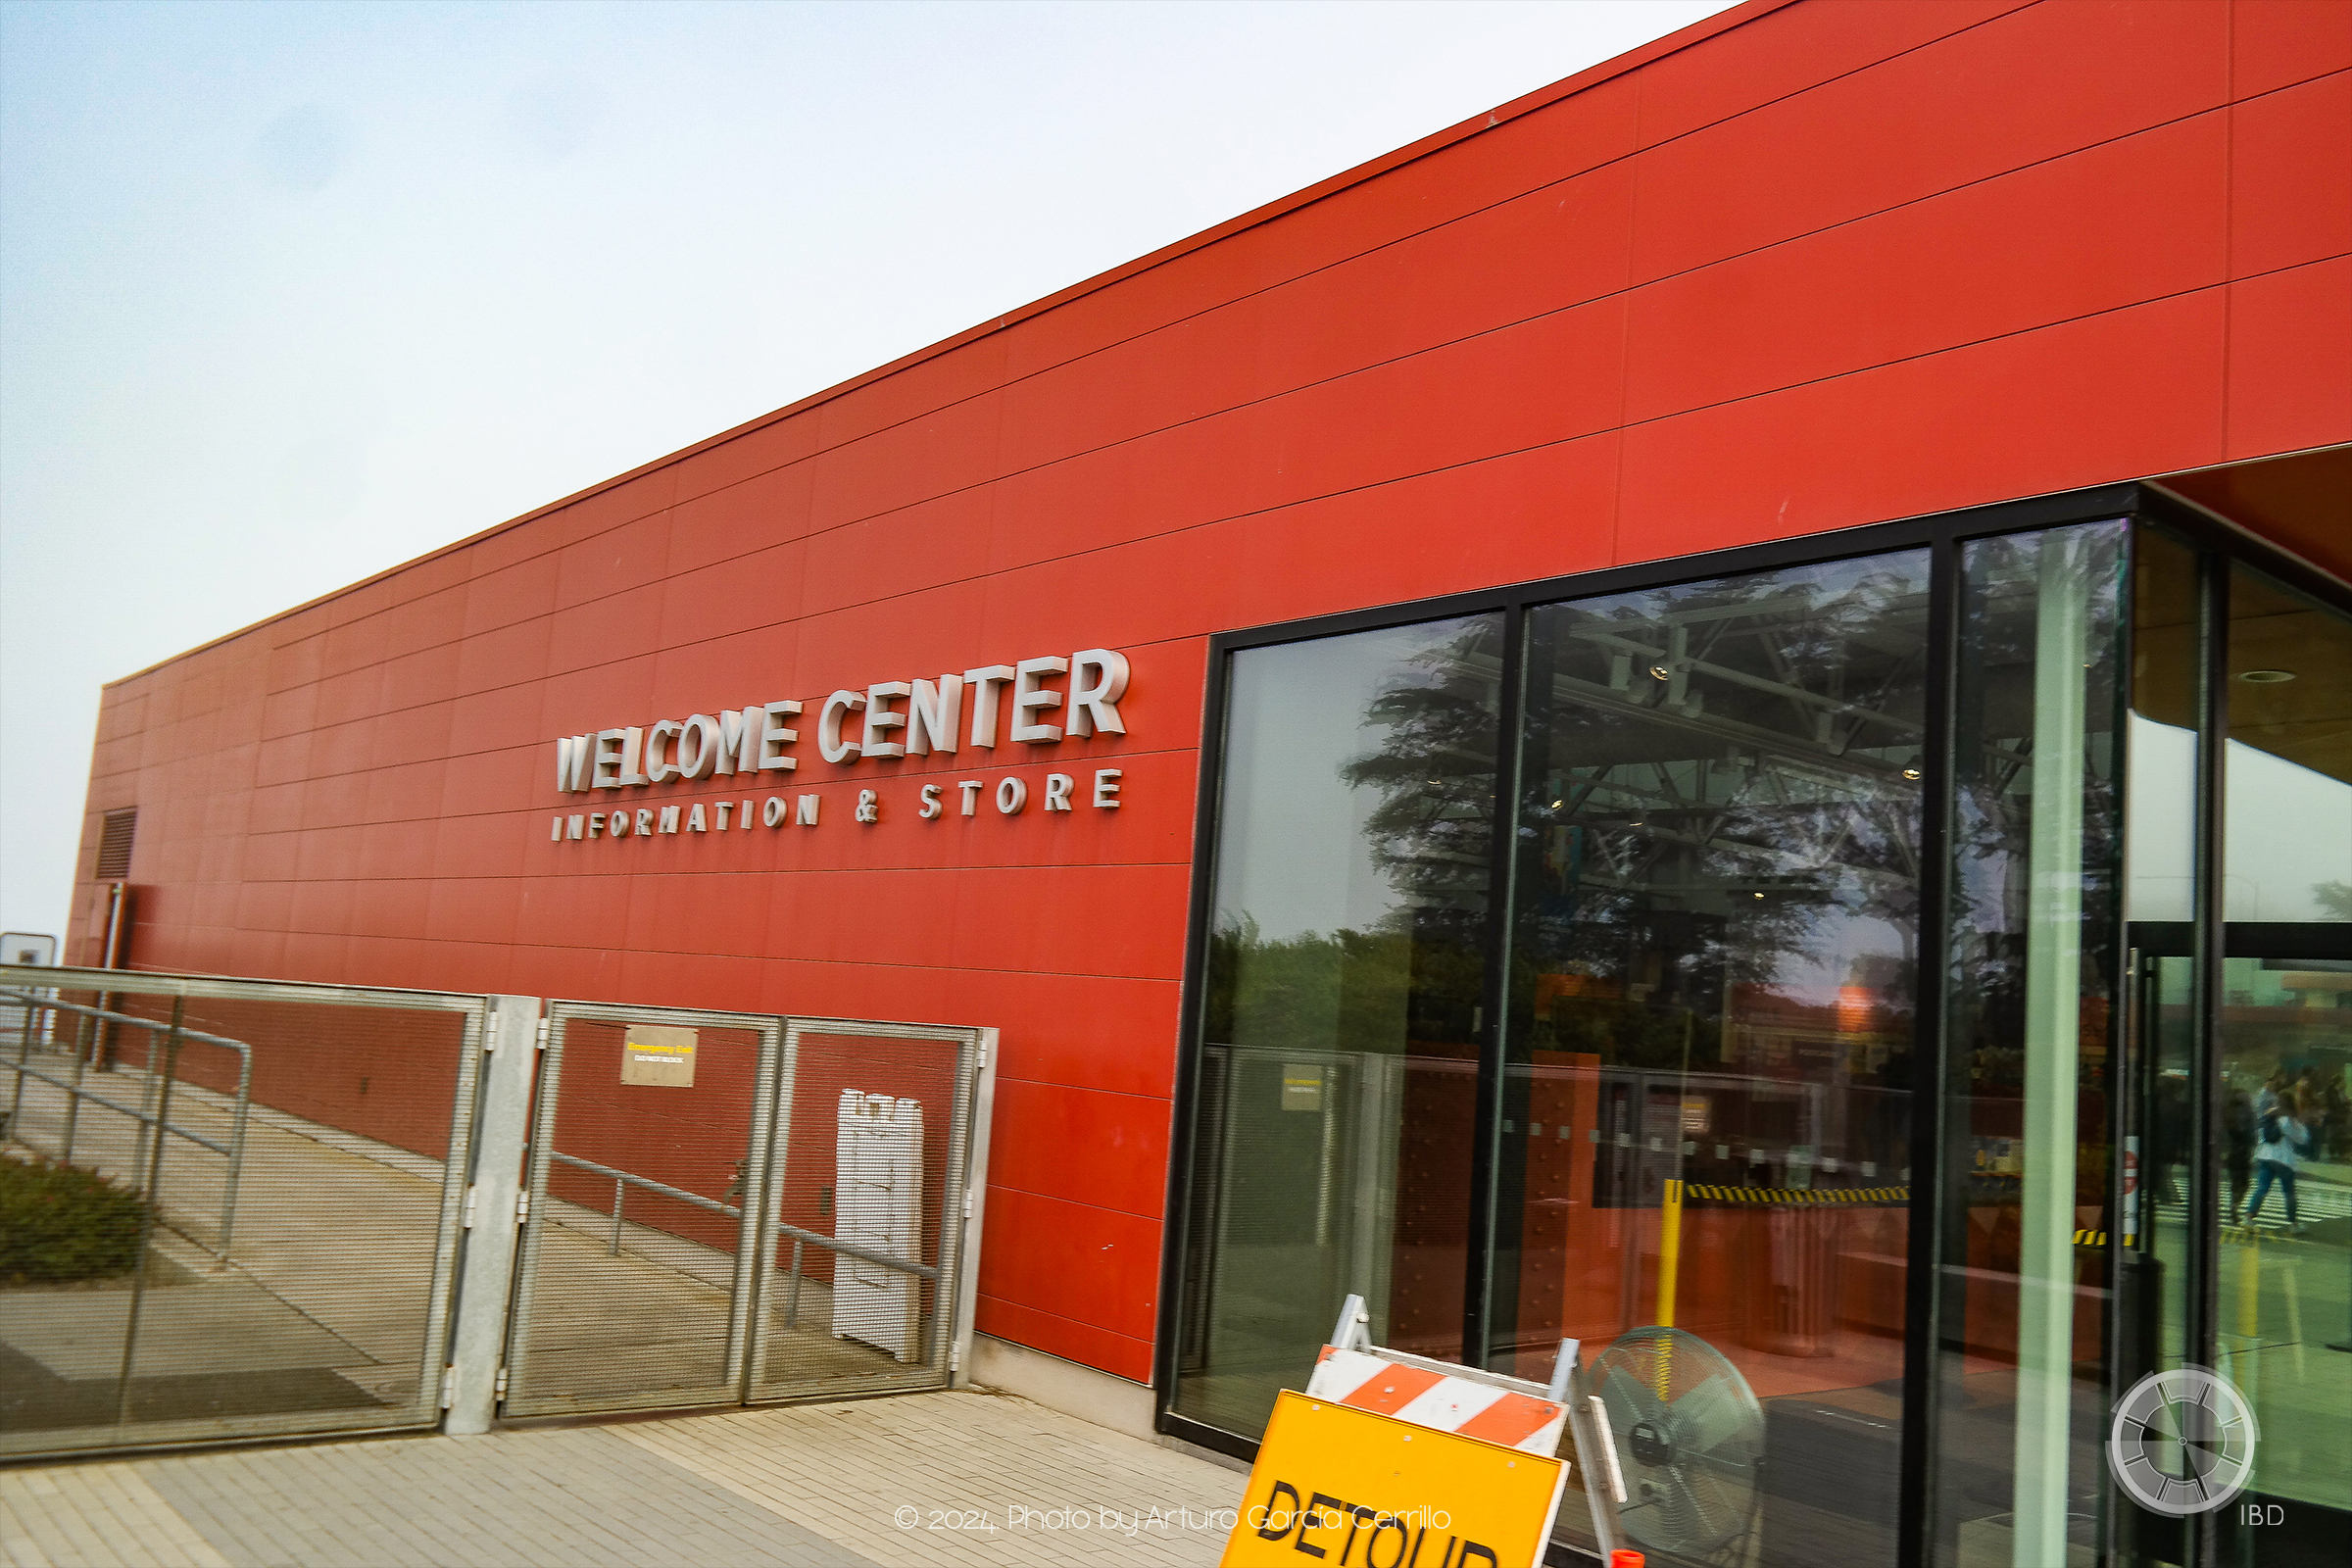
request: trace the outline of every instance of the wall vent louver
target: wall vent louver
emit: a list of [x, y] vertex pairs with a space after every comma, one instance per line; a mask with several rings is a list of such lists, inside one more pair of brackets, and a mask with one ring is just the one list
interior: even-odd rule
[[93, 875], [100, 881], [121, 879], [127, 876], [130, 865], [137, 811], [135, 808], [105, 813]]

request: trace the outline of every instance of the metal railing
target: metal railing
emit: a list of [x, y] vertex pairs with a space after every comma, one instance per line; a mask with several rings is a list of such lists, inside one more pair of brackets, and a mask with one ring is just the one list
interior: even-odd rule
[[[169, 1022], [45, 997], [30, 991], [0, 987], [0, 998], [25, 1008], [17, 1061], [3, 1064], [16, 1073], [6, 1134], [24, 1142], [21, 1122], [25, 1078], [33, 1078], [65, 1092], [68, 1098], [59, 1160], [71, 1164], [82, 1102], [86, 1101], [133, 1119], [140, 1125], [133, 1165], [134, 1182], [156, 1202], [155, 1182], [161, 1166], [162, 1134], [176, 1136], [224, 1157], [227, 1163], [217, 1242], [209, 1250], [225, 1261], [231, 1245], [246, 1139], [252, 1073], [252, 1047], [244, 1042], [183, 1027], [178, 1004]], [[131, 1025], [165, 1037], [167, 1048], [163, 1105], [151, 1111], [144, 1102], [152, 1099], [159, 1082], [151, 1051], [142, 1104], [133, 1107], [83, 1087], [93, 1032], [85, 1026], [74, 1038], [72, 1078], [60, 1078], [30, 1065], [34, 1009], [76, 1015], [90, 1021]], [[238, 1084], [231, 1112], [231, 1128], [226, 1145], [169, 1120], [169, 1079], [178, 1045], [190, 1042], [234, 1051], [239, 1056]], [[157, 1139], [151, 1159], [147, 1143], [151, 1135]]]
[[620, 1250], [624, 1192], [626, 1186], [636, 1186], [739, 1220], [742, 1212], [740, 1207], [675, 1188], [650, 1178], [620, 1170], [555, 1151], [549, 1151], [551, 1160], [613, 1180], [612, 1224], [608, 1255], [617, 1256]]
[[[858, 1247], [853, 1244], [778, 1220], [774, 1223], [778, 1233], [793, 1239], [785, 1320], [788, 1327], [796, 1325], [806, 1245], [813, 1245], [838, 1254], [936, 1282], [941, 1275], [938, 1267]], [[613, 1196], [608, 1255], [618, 1256], [623, 1230], [623, 1209], [626, 1187], [636, 1186], [739, 1221], [743, 1212], [739, 1206], [687, 1192], [650, 1178], [551, 1150], [550, 1160], [613, 1181]]]

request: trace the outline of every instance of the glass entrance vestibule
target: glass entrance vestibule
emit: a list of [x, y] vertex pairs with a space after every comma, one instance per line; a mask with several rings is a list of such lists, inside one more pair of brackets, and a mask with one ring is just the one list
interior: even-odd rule
[[[2352, 618], [2341, 587], [2151, 487], [2125, 486], [1215, 639], [1157, 1381], [1167, 1431], [1246, 1453], [1283, 1387], [1300, 1387], [1345, 1297], [1366, 1298], [1377, 1343], [1544, 1381], [1563, 1337], [1592, 1359], [1627, 1461], [1625, 1526], [1655, 1563], [2061, 1565], [2337, 1563], [2352, 1524]], [[1581, 1494], [1571, 1490], [1556, 1540], [1591, 1549]]]

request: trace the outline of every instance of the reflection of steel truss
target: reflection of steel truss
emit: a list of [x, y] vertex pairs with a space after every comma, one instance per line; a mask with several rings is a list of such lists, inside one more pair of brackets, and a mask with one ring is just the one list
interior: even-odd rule
[[[1732, 605], [1706, 606], [1643, 616], [1641, 629], [1662, 630], [1664, 645], [1598, 621], [1562, 628], [1565, 637], [1599, 652], [1609, 666], [1605, 683], [1555, 670], [1549, 678], [1554, 701], [1719, 743], [1732, 765], [1718, 773], [1714, 756], [1676, 760], [1694, 774], [1695, 791], [1676, 777], [1676, 761], [1624, 763], [1569, 778], [1574, 799], [1561, 802], [1568, 816], [1600, 805], [1644, 810], [1651, 821], [1615, 830], [1587, 827], [1602, 868], [1581, 879], [1594, 889], [1679, 894], [1788, 890], [1788, 884], [1733, 876], [1669, 885], [1640, 875], [1672, 848], [1726, 854], [1794, 876], [1840, 875], [1886, 887], [1917, 886], [1916, 847], [1894, 821], [1883, 821], [1881, 838], [1902, 864], [1889, 868], [1838, 859], [1873, 808], [1916, 778], [1921, 723], [1885, 710], [1884, 702], [1924, 655], [1925, 608], [1901, 610], [1878, 622], [1879, 631], [1898, 634], [1890, 662], [1868, 695], [1850, 699], [1840, 689], [1846, 664], [1830, 662], [1825, 691], [1805, 684], [1785, 644], [1823, 614], [1811, 594], [1791, 593]], [[1774, 808], [1836, 808], [1843, 816], [1824, 843], [1799, 849], [1725, 836], [1751, 812]], [[1706, 710], [1705, 693], [1691, 688], [1692, 674], [1785, 701], [1800, 729], [1795, 733]], [[1458, 649], [1444, 661], [1448, 671], [1500, 694], [1501, 659], [1484, 650]], [[1737, 667], [1711, 657], [1725, 637], [1749, 636], [1772, 667], [1770, 675]], [[1473, 866], [1480, 857], [1420, 847], [1394, 857], [1435, 870], [1444, 865]], [[1461, 804], [1455, 799], [1439, 805], [1427, 820], [1451, 818]], [[1653, 772], [1653, 786], [1623, 775], [1644, 765]], [[1719, 800], [1709, 785], [1728, 777], [1737, 781]], [[1876, 748], [1855, 744], [1874, 729], [1885, 736]], [[1684, 819], [1672, 825], [1654, 819], [1663, 811]]]
[[[1787, 775], [1775, 765], [1740, 770], [1738, 784], [1721, 800], [1712, 799], [1707, 788], [1709, 768], [1702, 760], [1697, 798], [1686, 792], [1667, 763], [1619, 764], [1625, 768], [1647, 767], [1656, 775], [1657, 789], [1608, 777], [1617, 767], [1580, 783], [1570, 814], [1583, 811], [1600, 793], [1634, 796], [1651, 820], [1613, 830], [1585, 825], [1605, 872], [1584, 877], [1585, 884], [1632, 890], [1638, 884], [1653, 892], [1768, 891], [1734, 879], [1671, 887], [1642, 873], [1666, 845], [1729, 855], [1801, 873], [1838, 873], [1897, 888], [1916, 886], [1919, 871], [1913, 845], [1887, 821], [1883, 838], [1902, 858], [1903, 868], [1891, 869], [1838, 858], [1853, 837], [1857, 816], [1873, 815], [1869, 794], [1819, 803], [1792, 799], [1786, 787]], [[1801, 849], [1724, 836], [1743, 810], [1776, 804], [1784, 809], [1826, 807], [1839, 810], [1842, 818], [1825, 842]], [[1672, 826], [1656, 820], [1658, 807], [1699, 821], [1696, 827]], [[1755, 803], [1748, 799], [1764, 780], [1771, 779], [1780, 797], [1777, 802]]]

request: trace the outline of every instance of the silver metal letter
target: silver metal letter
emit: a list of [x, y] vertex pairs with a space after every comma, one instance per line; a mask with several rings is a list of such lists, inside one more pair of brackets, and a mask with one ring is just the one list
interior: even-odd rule
[[904, 743], [881, 739], [884, 732], [906, 725], [906, 715], [892, 710], [888, 705], [894, 700], [906, 698], [912, 690], [906, 681], [890, 681], [869, 685], [865, 693], [866, 702], [861, 753], [868, 758], [900, 757], [906, 754]]
[[715, 771], [724, 748], [723, 732], [718, 721], [708, 714], [695, 713], [685, 723], [678, 747], [679, 772], [692, 781], [710, 777]]
[[769, 796], [763, 804], [761, 809], [761, 820], [765, 826], [772, 828], [782, 825], [786, 817], [788, 809], [786, 801], [781, 796]]
[[650, 727], [644, 745], [644, 765], [647, 782], [663, 783], [679, 775], [681, 769], [677, 762], [663, 755], [665, 742], [678, 737], [683, 727], [678, 721], [661, 720]]
[[794, 770], [797, 766], [797, 759], [784, 755], [783, 747], [797, 740], [797, 730], [780, 725], [777, 721], [781, 717], [797, 715], [803, 710], [798, 701], [778, 701], [763, 705], [764, 722], [761, 727], [758, 762], [759, 770]]
[[[688, 831], [703, 832], [708, 830], [705, 806], [698, 802], [691, 807], [686, 819], [685, 827]], [[719, 808], [722, 811], [725, 808], [723, 802]]]
[[849, 711], [864, 708], [866, 699], [861, 692], [838, 689], [826, 699], [820, 710], [818, 736], [820, 754], [827, 762], [840, 763], [856, 760], [860, 750], [858, 743], [844, 741], [841, 736], [842, 724]]
[[1027, 792], [1025, 781], [1016, 775], [1007, 775], [1000, 780], [996, 792], [996, 805], [1001, 813], [1008, 815], [1018, 813], [1026, 804]]
[[918, 815], [923, 820], [935, 819], [943, 814], [942, 796], [943, 786], [934, 783], [921, 786]]
[[907, 756], [924, 756], [935, 751], [953, 755], [956, 750], [956, 739], [960, 723], [964, 682], [961, 676], [951, 673], [943, 674], [936, 684], [919, 678], [911, 683], [905, 747]]
[[1014, 741], [1029, 744], [1048, 744], [1059, 741], [1063, 734], [1060, 726], [1029, 721], [1030, 711], [1054, 709], [1063, 706], [1063, 695], [1040, 685], [1040, 676], [1068, 672], [1069, 660], [1058, 656], [1045, 656], [1019, 661], [1013, 692], [1011, 737]]
[[861, 823], [878, 823], [879, 808], [878, 804], [878, 792], [871, 789], [859, 790], [858, 801], [855, 813], [855, 819]]
[[761, 732], [765, 724], [765, 710], [758, 705], [738, 710], [723, 710], [719, 715], [720, 739], [713, 769], [716, 773], [726, 775], [757, 770]]
[[796, 825], [812, 827], [818, 825], [818, 815], [821, 799], [817, 794], [796, 796], [795, 810]]
[[1051, 811], [1071, 811], [1070, 798], [1075, 779], [1070, 775], [1059, 773], [1049, 773], [1046, 778], [1042, 808]]
[[1099, 808], [1118, 808], [1121, 805], [1119, 798], [1120, 783], [1123, 769], [1097, 769], [1094, 776], [1093, 806]]
[[985, 786], [981, 780], [965, 780], [957, 782], [956, 787], [962, 793], [960, 815], [969, 816], [976, 814], [976, 804], [978, 796]]
[[647, 784], [650, 780], [639, 769], [644, 731], [637, 727], [629, 727], [622, 730], [622, 748], [620, 784], [630, 786]]
[[588, 790], [595, 750], [595, 737], [589, 734], [558, 739], [558, 791], [565, 794]]
[[970, 743], [976, 747], [992, 750], [996, 744], [998, 712], [997, 689], [1014, 680], [1015, 672], [1010, 665], [993, 664], [964, 671], [963, 680], [971, 689]]
[[621, 771], [627, 731], [615, 728], [599, 731], [595, 736], [591, 782], [593, 787], [599, 789], [619, 787], [622, 782]]
[[674, 805], [660, 808], [659, 832], [665, 834], [674, 834], [679, 831], [680, 808]]
[[1080, 651], [1071, 657], [1068, 735], [1081, 739], [1097, 733], [1125, 734], [1116, 705], [1128, 685], [1130, 666], [1123, 655], [1107, 648]]

